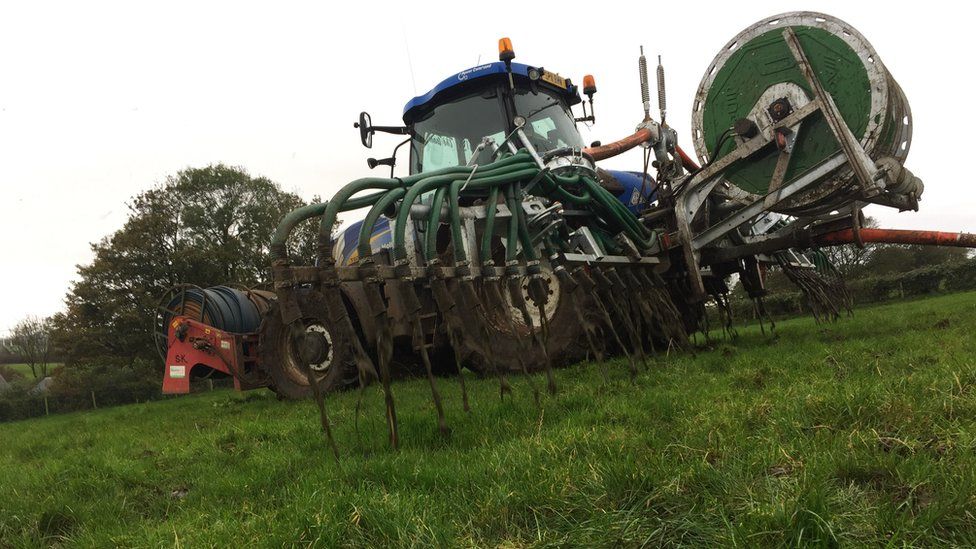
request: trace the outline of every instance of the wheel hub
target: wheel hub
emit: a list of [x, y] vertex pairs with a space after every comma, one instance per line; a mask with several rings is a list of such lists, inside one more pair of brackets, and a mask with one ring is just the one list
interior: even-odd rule
[[[545, 280], [547, 284], [549, 297], [543, 307], [547, 322], [551, 322], [559, 306], [559, 283], [557, 278], [547, 269], [542, 271], [542, 276]], [[528, 306], [527, 308], [535, 329], [540, 330], [542, 325], [541, 322], [542, 318], [539, 309], [531, 299], [528, 289], [528, 278], [525, 278], [521, 285], [523, 297]], [[505, 295], [505, 300], [509, 307], [509, 313], [518, 325], [524, 326], [520, 310], [511, 302], [510, 296]]]
[[303, 346], [299, 354], [300, 359], [308, 363], [312, 370], [319, 373], [326, 371], [331, 364], [333, 356], [333, 351], [331, 337], [328, 331], [324, 326], [317, 324], [312, 324], [306, 326]]

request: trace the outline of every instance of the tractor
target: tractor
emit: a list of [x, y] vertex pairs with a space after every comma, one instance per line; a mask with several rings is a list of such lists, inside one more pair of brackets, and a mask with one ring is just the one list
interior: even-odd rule
[[[557, 391], [552, 369], [588, 357], [601, 361], [619, 355], [633, 377], [651, 354], [690, 347], [689, 334], [708, 330], [705, 320], [711, 310], [732, 324], [727, 300], [731, 284], [740, 282], [762, 318], [765, 274], [770, 265], [781, 269], [802, 290], [819, 321], [835, 319], [852, 304], [844, 282], [819, 248], [876, 241], [976, 247], [974, 235], [862, 228], [866, 203], [916, 211], [925, 186], [904, 164], [911, 146], [912, 120], [907, 98], [868, 41], [850, 25], [823, 13], [793, 12], [764, 19], [737, 34], [707, 67], [695, 97], [690, 135], [698, 161], [685, 152], [668, 120], [664, 67], [657, 58], [657, 120], [652, 115], [647, 60], [638, 59], [644, 113], [633, 134], [611, 143], [584, 143], [577, 126], [594, 123], [595, 78], [585, 75], [581, 85], [544, 67], [517, 63], [510, 39], [499, 40], [499, 60], [460, 71], [404, 105], [402, 125], [376, 126], [364, 111], [354, 125], [363, 146], [370, 148], [376, 132], [404, 136], [389, 157], [366, 161], [371, 169], [389, 170], [388, 176], [368, 177], [344, 185], [331, 199], [289, 212], [271, 239], [273, 289], [177, 287], [162, 299], [156, 339], [165, 362], [164, 392], [188, 392], [190, 378], [212, 372], [233, 377], [240, 388], [269, 387], [285, 398], [317, 397], [351, 384], [382, 384], [392, 442], [396, 445], [396, 415], [391, 383], [396, 376], [423, 371], [429, 381], [440, 427], [446, 430], [437, 377], [457, 375], [464, 392], [464, 370], [498, 379], [500, 395], [510, 393], [512, 375], [545, 372], [545, 391]], [[301, 222], [318, 226], [317, 259], [311, 264], [294, 264], [288, 253], [288, 238]], [[605, 170], [598, 162], [640, 146], [644, 162], [633, 171]], [[363, 218], [333, 235], [339, 214], [359, 210]], [[524, 376], [537, 400], [542, 392], [534, 375]]]

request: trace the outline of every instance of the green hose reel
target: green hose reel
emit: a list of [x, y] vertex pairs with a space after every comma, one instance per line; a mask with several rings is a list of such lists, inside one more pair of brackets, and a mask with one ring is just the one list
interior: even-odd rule
[[[899, 164], [904, 163], [911, 143], [911, 114], [907, 100], [873, 48], [861, 34], [842, 21], [824, 14], [798, 11], [769, 18], [748, 27], [729, 42], [708, 68], [700, 84], [693, 109], [692, 134], [698, 156], [704, 164], [726, 155], [738, 145], [733, 127], [738, 120], [749, 119], [757, 125], [760, 132], [767, 131], [779, 113], [775, 109], [794, 112], [815, 97], [784, 37], [784, 29], [790, 27], [796, 35], [814, 71], [852, 133], [871, 158], [893, 157]], [[792, 137], [792, 150], [783, 181], [786, 185], [809, 172], [842, 149], [821, 112], [799, 123]], [[854, 177], [849, 168], [843, 167], [827, 175], [814, 186], [780, 205], [776, 210], [788, 213], [800, 213], [833, 208], [850, 199]], [[779, 154], [774, 146], [730, 167], [724, 174], [727, 182], [748, 194], [762, 196], [768, 192]]]

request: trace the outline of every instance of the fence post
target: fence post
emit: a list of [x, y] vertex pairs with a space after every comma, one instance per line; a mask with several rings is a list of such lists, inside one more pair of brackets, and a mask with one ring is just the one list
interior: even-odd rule
[[214, 389], [213, 379], [211, 378], [209, 378], [207, 379], [209, 387], [209, 391], [213, 391]]
[[45, 394], [44, 398], [45, 410], [45, 414], [46, 416], [49, 415], [49, 407], [48, 398]]
[[94, 390], [91, 390], [91, 398], [93, 406], [93, 409], [97, 409], [96, 399]]

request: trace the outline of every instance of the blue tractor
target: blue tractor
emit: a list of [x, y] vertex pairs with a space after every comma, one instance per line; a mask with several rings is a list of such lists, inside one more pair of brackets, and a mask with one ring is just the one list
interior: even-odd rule
[[[499, 40], [499, 60], [458, 72], [404, 106], [402, 125], [376, 126], [364, 111], [355, 125], [367, 149], [377, 132], [404, 136], [388, 158], [368, 158], [369, 168], [390, 172], [349, 182], [327, 201], [296, 209], [284, 217], [270, 243], [275, 294], [250, 296], [225, 290], [174, 297], [158, 328], [169, 344], [200, 341], [186, 336], [187, 330], [224, 334], [236, 325], [235, 345], [219, 338], [198, 351], [214, 355], [209, 366], [239, 378], [255, 373], [245, 386], [270, 386], [283, 397], [300, 398], [353, 383], [382, 382], [392, 443], [396, 444], [396, 418], [390, 382], [399, 372], [417, 369], [428, 375], [441, 429], [446, 429], [435, 374], [464, 372], [497, 377], [501, 394], [510, 390], [509, 375], [544, 370], [548, 391], [556, 391], [552, 368], [584, 358], [621, 355], [632, 376], [649, 353], [688, 345], [688, 333], [707, 329], [707, 312], [720, 313], [730, 331], [729, 287], [740, 282], [762, 319], [765, 266], [776, 265], [801, 289], [818, 318], [835, 318], [851, 302], [842, 280], [816, 247], [868, 240], [973, 245], [971, 236], [861, 230], [861, 207], [869, 202], [905, 210], [917, 209], [924, 186], [904, 165], [911, 142], [912, 118], [905, 96], [868, 41], [848, 24], [824, 14], [796, 11], [760, 21], [734, 36], [706, 69], [694, 101], [690, 135], [701, 166], [684, 153], [668, 120], [663, 66], [657, 63], [657, 118], [652, 118], [646, 59], [639, 56], [643, 114], [632, 135], [608, 144], [584, 143], [577, 125], [594, 122], [595, 79], [585, 75], [581, 85], [541, 67], [517, 63], [510, 39]], [[297, 265], [289, 254], [288, 238], [300, 223], [318, 226], [316, 261]], [[645, 152], [641, 171], [604, 170], [596, 163], [638, 146]], [[362, 219], [333, 234], [340, 213], [359, 211]], [[181, 320], [190, 301], [198, 319]], [[260, 326], [225, 320], [261, 318]]]
[[[409, 101], [403, 111], [403, 126], [372, 126], [368, 114], [363, 113], [356, 127], [360, 129], [363, 145], [371, 149], [373, 132], [409, 135], [387, 159], [368, 158], [369, 168], [388, 167], [393, 178], [400, 146], [407, 145], [409, 152], [409, 173], [413, 175], [459, 166], [483, 165], [491, 162], [494, 150], [479, 146], [487, 138], [497, 145], [516, 129], [512, 120], [522, 116], [524, 133], [539, 155], [557, 156], [562, 152], [572, 150], [578, 152], [586, 149], [577, 125], [594, 120], [593, 114], [576, 118], [571, 108], [583, 102], [577, 86], [570, 80], [541, 68], [513, 62], [507, 64], [500, 61], [463, 70], [444, 80], [428, 92]], [[596, 168], [600, 183], [637, 216], [655, 200], [654, 181], [647, 173]], [[344, 229], [339, 237], [341, 243], [335, 250], [337, 262], [352, 265], [359, 259], [355, 247], [362, 222], [356, 222]], [[391, 244], [389, 223], [382, 219], [371, 241], [375, 252]], [[591, 100], [595, 89], [595, 83], [589, 93]]]
[[[328, 307], [320, 292], [300, 287], [291, 292], [308, 341], [318, 341], [311, 366], [325, 390], [357, 381], [357, 364], [395, 361], [405, 368], [426, 366], [434, 372], [470, 369], [482, 374], [504, 376], [511, 372], [532, 371], [578, 360], [588, 352], [601, 353], [614, 344], [643, 347], [635, 335], [606, 329], [606, 323], [623, 312], [607, 305], [597, 314], [574, 293], [579, 283], [564, 275], [592, 263], [646, 266], [648, 278], [661, 261], [648, 251], [661, 248], [657, 233], [638, 223], [639, 215], [656, 203], [656, 181], [647, 173], [597, 168], [595, 156], [604, 150], [599, 143], [584, 144], [577, 124], [593, 122], [594, 78], [586, 75], [582, 91], [571, 80], [543, 68], [513, 62], [503, 40], [501, 60], [460, 71], [404, 106], [402, 126], [378, 126], [365, 111], [356, 123], [363, 146], [371, 148], [375, 132], [405, 136], [388, 158], [368, 158], [369, 168], [388, 170], [386, 203], [335, 235], [318, 264], [334, 271], [339, 282], [333, 309], [341, 303], [348, 313], [349, 328], [327, 321]], [[302, 371], [302, 360], [280, 318], [270, 315], [262, 347], [276, 391], [290, 397], [306, 397], [311, 389]], [[454, 177], [404, 200], [407, 188], [446, 173]], [[493, 172], [515, 175], [507, 184], [485, 184]], [[407, 174], [397, 178], [397, 167], [408, 162]], [[589, 206], [595, 192], [601, 196], [598, 207]], [[616, 343], [606, 343], [608, 330], [615, 332]], [[599, 278], [609, 293], [613, 281]], [[619, 296], [625, 296], [618, 274], [617, 279]], [[339, 200], [356, 199], [340, 191]], [[567, 191], [551, 188], [557, 180]], [[582, 117], [572, 110], [582, 104]]]

